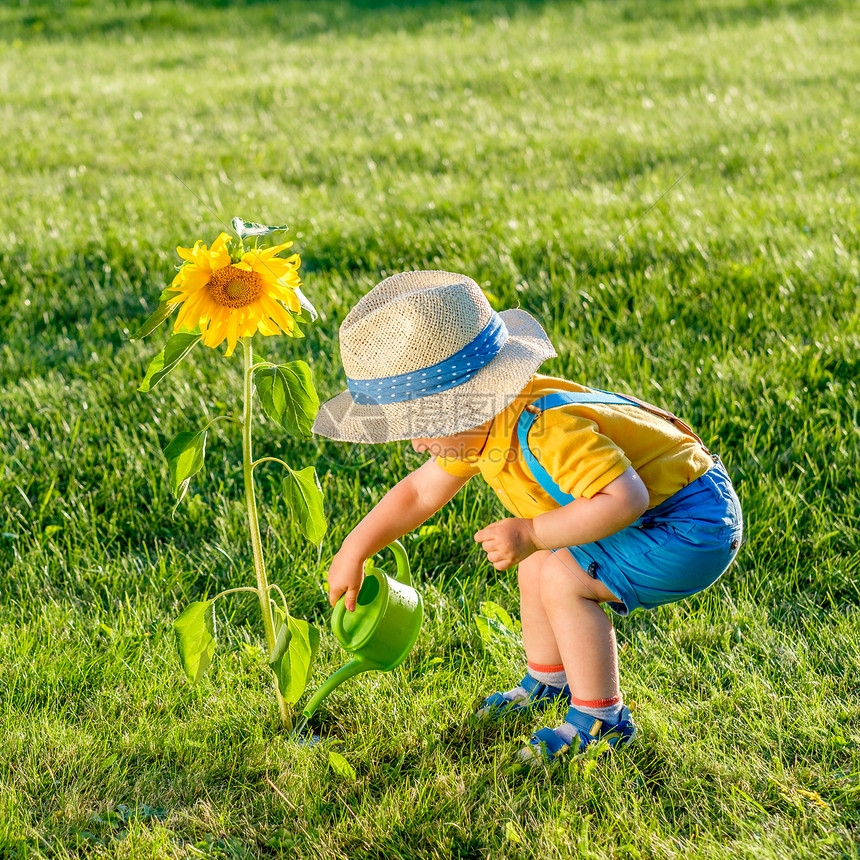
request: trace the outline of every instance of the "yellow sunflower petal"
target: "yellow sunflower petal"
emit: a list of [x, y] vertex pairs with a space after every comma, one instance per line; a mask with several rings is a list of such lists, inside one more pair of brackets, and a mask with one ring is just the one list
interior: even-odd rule
[[249, 264], [251, 269], [267, 276], [277, 279], [282, 277], [293, 271], [291, 268], [286, 265], [286, 261], [279, 258], [264, 260], [251, 258], [251, 255], [247, 254], [243, 257], [243, 262]]
[[302, 283], [298, 275], [294, 270], [285, 275], [278, 280], [284, 285], [292, 289], [300, 287]]
[[266, 294], [273, 298], [279, 298], [290, 289], [281, 279], [275, 279], [267, 282], [266, 285]]
[[208, 290], [204, 287], [189, 296], [185, 303], [192, 305], [194, 311], [197, 315], [210, 318], [217, 308], [211, 301]]
[[284, 285], [280, 280], [277, 285], [269, 291], [270, 298], [274, 299], [284, 304], [291, 312], [298, 313], [301, 309], [301, 305], [295, 292], [291, 287]]
[[246, 254], [243, 258], [242, 265], [247, 266], [248, 270], [252, 271], [261, 278], [266, 285], [267, 291], [275, 285], [281, 276], [284, 270], [278, 265], [281, 261], [276, 259], [274, 260], [263, 261], [250, 254]]
[[275, 323], [270, 320], [261, 317], [258, 324], [258, 329], [260, 333], [266, 336], [271, 336], [280, 334], [281, 330]]
[[223, 249], [230, 240], [230, 235], [222, 231], [213, 243], [209, 253], [219, 253]]
[[249, 252], [257, 256], [263, 261], [270, 259], [280, 252], [292, 246], [294, 242], [287, 242], [285, 243], [267, 248]]
[[261, 296], [259, 302], [262, 306], [267, 316], [277, 323], [285, 333], [291, 333], [293, 329], [293, 319], [285, 308], [278, 302], [266, 296]]
[[184, 248], [180, 246], [177, 246], [177, 254], [185, 260], [194, 263], [198, 255], [201, 245], [203, 244], [201, 240], [197, 240], [192, 248]]
[[[186, 320], [189, 320], [190, 312], [188, 305], [184, 305], [177, 316], [174, 323], [174, 332], [177, 332], [181, 329], [186, 326]], [[187, 327], [190, 330], [195, 327], [189, 323]]]
[[203, 343], [207, 346], [214, 348], [218, 346], [225, 339], [226, 333], [227, 319], [219, 316], [218, 318], [213, 318], [209, 325], [206, 333], [203, 338]]
[[185, 263], [178, 271], [171, 285], [179, 289], [187, 279], [189, 271], [195, 270], [198, 268], [193, 264]]
[[239, 315], [234, 313], [230, 315], [227, 321], [227, 334], [228, 348], [224, 356], [231, 356], [233, 353], [239, 337]]
[[255, 311], [256, 303], [241, 309], [236, 315], [237, 323], [237, 332], [239, 337], [243, 337], [252, 336], [257, 330], [258, 312]]
[[182, 326], [187, 326], [189, 330], [193, 330], [199, 323], [202, 316], [206, 303], [206, 298], [205, 294], [198, 294], [193, 296], [183, 303], [177, 316], [173, 331], [178, 331]]
[[226, 248], [223, 248], [216, 253], [210, 253], [209, 261], [208, 261], [213, 271], [231, 265], [231, 258], [229, 253]]
[[176, 285], [184, 295], [177, 299], [183, 301], [189, 296], [197, 292], [206, 286], [211, 277], [211, 273], [195, 266], [184, 266], [185, 274], [181, 282]]

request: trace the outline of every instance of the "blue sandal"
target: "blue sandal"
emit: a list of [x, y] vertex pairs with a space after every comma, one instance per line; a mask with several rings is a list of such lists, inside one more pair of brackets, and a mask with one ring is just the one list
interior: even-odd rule
[[637, 730], [632, 720], [630, 712], [625, 705], [620, 712], [618, 721], [614, 724], [608, 724], [602, 721], [571, 707], [565, 717], [565, 722], [572, 725], [576, 731], [570, 744], [551, 728], [543, 728], [533, 733], [528, 746], [521, 749], [517, 757], [520, 761], [529, 764], [543, 763], [548, 764], [558, 760], [570, 752], [579, 753], [584, 752], [587, 746], [600, 740], [606, 740], [611, 747], [628, 745], [636, 736]]
[[568, 686], [561, 688], [554, 687], [541, 683], [528, 674], [518, 684], [528, 692], [528, 698], [514, 701], [506, 699], [502, 693], [496, 692], [485, 699], [477, 712], [478, 716], [491, 719], [502, 719], [545, 710], [560, 699], [564, 699], [569, 702], [571, 693]]

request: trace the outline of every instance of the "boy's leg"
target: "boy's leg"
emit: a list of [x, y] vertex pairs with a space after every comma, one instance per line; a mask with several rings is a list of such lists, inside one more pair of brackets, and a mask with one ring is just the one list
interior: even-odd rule
[[518, 686], [501, 693], [496, 693], [486, 699], [478, 714], [491, 713], [506, 704], [536, 702], [534, 698], [552, 700], [561, 695], [567, 696], [565, 670], [543, 603], [541, 592], [540, 572], [544, 561], [553, 553], [541, 550], [519, 563], [518, 574], [523, 641], [528, 661], [528, 674]]
[[544, 606], [541, 582], [541, 571], [545, 562], [552, 557], [553, 553], [549, 551], [537, 551], [518, 564], [518, 582], [520, 593], [520, 610], [524, 648], [530, 665], [558, 667], [563, 661]]
[[[612, 723], [618, 719], [623, 706], [619, 685], [616, 636], [613, 625], [599, 603], [618, 599], [603, 583], [588, 576], [567, 550], [555, 553], [543, 563], [540, 576], [543, 605], [564, 665], [568, 672], [568, 685], [571, 692], [571, 705], [584, 714]], [[562, 731], [573, 731], [565, 726]]]
[[571, 691], [571, 706], [561, 726], [541, 728], [533, 734], [528, 746], [519, 751], [518, 758], [532, 764], [540, 760], [551, 761], [573, 748], [576, 752], [603, 737], [612, 746], [627, 744], [635, 737], [636, 729], [623, 703], [619, 687], [616, 640], [613, 626], [599, 603], [606, 601], [616, 601], [617, 597], [603, 583], [590, 577], [567, 551], [563, 550], [544, 558], [539, 574], [540, 590], [543, 609], [562, 661], [567, 670], [568, 686]]
[[[544, 611], [561, 660], [565, 667], [573, 699], [585, 703], [620, 700], [617, 646], [613, 625], [601, 606], [600, 601], [618, 601], [605, 585], [587, 574], [567, 550], [549, 554], [542, 564], [540, 571], [540, 592]], [[523, 623], [525, 636], [525, 617]]]

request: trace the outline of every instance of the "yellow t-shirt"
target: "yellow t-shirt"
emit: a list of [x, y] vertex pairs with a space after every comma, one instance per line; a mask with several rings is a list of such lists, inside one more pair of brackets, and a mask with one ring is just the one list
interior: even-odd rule
[[[666, 420], [634, 405], [572, 404], [545, 410], [536, 419], [529, 433], [529, 446], [534, 455], [563, 491], [577, 498], [591, 498], [633, 465], [649, 492], [649, 508], [659, 504], [703, 474], [713, 465], [713, 461], [698, 442]], [[525, 406], [545, 395], [557, 392], [581, 392], [591, 390], [584, 386], [561, 379], [536, 374], [511, 405], [494, 418], [482, 454], [469, 460], [435, 458], [442, 469], [455, 476], [468, 477], [480, 474], [493, 489], [506, 509], [518, 517], [530, 518], [559, 507], [558, 503], [541, 488], [520, 456], [516, 430], [519, 418]]]

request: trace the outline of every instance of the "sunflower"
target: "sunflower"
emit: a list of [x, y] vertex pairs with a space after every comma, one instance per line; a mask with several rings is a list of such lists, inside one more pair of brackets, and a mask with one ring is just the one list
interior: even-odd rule
[[265, 335], [293, 332], [294, 322], [290, 312], [299, 313], [302, 308], [297, 292], [301, 283], [297, 271], [301, 261], [297, 254], [285, 259], [276, 257], [279, 252], [292, 246], [290, 242], [263, 249], [247, 250], [237, 261], [232, 258], [227, 247], [230, 236], [222, 232], [209, 249], [200, 240], [191, 248], [178, 247], [177, 252], [185, 261], [172, 283], [170, 290], [173, 294], [167, 301], [172, 308], [181, 305], [173, 331], [200, 329], [203, 344], [215, 348], [227, 339], [227, 356], [231, 356], [239, 338], [252, 335], [258, 331]]

